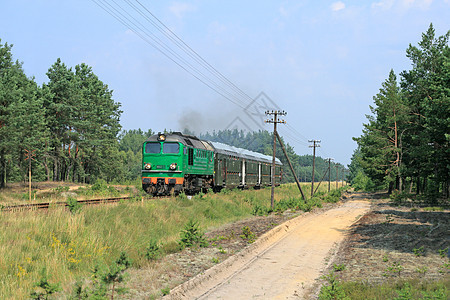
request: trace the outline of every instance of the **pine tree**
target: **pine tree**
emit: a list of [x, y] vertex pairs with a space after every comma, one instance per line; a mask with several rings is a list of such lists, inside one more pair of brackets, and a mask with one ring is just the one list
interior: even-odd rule
[[388, 78], [382, 85], [378, 94], [373, 98], [375, 106], [369, 106], [373, 115], [367, 116], [369, 122], [364, 125], [363, 135], [359, 138], [353, 138], [357, 141], [360, 148], [360, 164], [364, 171], [379, 188], [388, 182], [391, 189], [394, 182], [398, 183], [397, 188], [401, 188], [401, 164], [402, 156], [401, 141], [401, 133], [406, 122], [407, 110], [402, 100], [394, 71], [391, 70]]
[[416, 178], [417, 193], [424, 191], [433, 194], [435, 199], [439, 192], [439, 186], [442, 186], [442, 190], [448, 198], [450, 165], [450, 158], [448, 134], [450, 126], [450, 51], [448, 43], [450, 30], [444, 35], [436, 38], [435, 31], [431, 23], [428, 30], [422, 34], [422, 40], [418, 43], [418, 47], [410, 45], [407, 50], [407, 56], [412, 62], [413, 70], [401, 72], [402, 80], [401, 85], [405, 93], [406, 102], [411, 110], [411, 122], [404, 140], [408, 151], [404, 161], [407, 166], [407, 171], [409, 176]]

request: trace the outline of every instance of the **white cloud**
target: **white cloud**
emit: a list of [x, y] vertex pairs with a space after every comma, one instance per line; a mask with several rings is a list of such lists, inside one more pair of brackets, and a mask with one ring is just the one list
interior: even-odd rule
[[371, 7], [374, 9], [388, 10], [393, 7], [394, 1], [395, 0], [381, 0], [381, 1], [373, 3], [372, 3]]
[[345, 8], [345, 4], [341, 1], [337, 1], [339, 2], [334, 2], [331, 6], [332, 11], [337, 11], [341, 10]]
[[187, 3], [175, 2], [169, 8], [169, 9], [173, 14], [179, 18], [182, 18], [185, 13], [196, 10], [195, 9], [195, 7]]

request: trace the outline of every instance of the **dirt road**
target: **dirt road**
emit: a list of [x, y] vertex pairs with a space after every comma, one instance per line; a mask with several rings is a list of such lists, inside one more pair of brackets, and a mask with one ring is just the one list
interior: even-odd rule
[[195, 277], [189, 281], [172, 290], [168, 298], [174, 299], [302, 299], [314, 283], [317, 278], [321, 276], [321, 271], [326, 267], [332, 251], [343, 240], [346, 229], [369, 210], [370, 204], [367, 200], [355, 198], [335, 208], [317, 213], [306, 213], [279, 226], [264, 235], [249, 247], [218, 265]]

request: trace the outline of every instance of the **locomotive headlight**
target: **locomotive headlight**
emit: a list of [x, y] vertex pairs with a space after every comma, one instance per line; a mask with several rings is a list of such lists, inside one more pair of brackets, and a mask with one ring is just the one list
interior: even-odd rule
[[150, 170], [151, 168], [151, 164], [150, 163], [146, 163], [144, 166], [144, 167], [146, 170]]
[[177, 164], [176, 163], [172, 163], [169, 168], [171, 169], [169, 170], [176, 170], [177, 166]]
[[165, 141], [166, 139], [166, 138], [165, 134], [160, 134], [162, 133], [158, 134], [158, 141]]

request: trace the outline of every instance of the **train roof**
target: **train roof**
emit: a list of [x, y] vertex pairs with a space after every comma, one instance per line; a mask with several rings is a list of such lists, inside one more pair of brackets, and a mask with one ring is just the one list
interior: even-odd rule
[[[244, 149], [232, 146], [218, 142], [214, 142], [210, 141], [209, 143], [213, 146], [216, 152], [219, 153], [227, 155], [231, 155], [248, 159], [267, 162], [268, 163], [272, 163], [272, 157], [270, 156]], [[277, 158], [275, 160], [277, 165], [282, 165], [281, 161]]]
[[[213, 147], [206, 141], [200, 139], [194, 136], [189, 135], [185, 135], [179, 132], [171, 132], [173, 133], [168, 133], [164, 134], [165, 136], [165, 141], [170, 142], [179, 142], [186, 146], [191, 146], [197, 149], [201, 149], [205, 150], [214, 151]], [[152, 142], [161, 141], [157, 138], [163, 133], [158, 133], [158, 134], [150, 136], [146, 141], [147, 142]]]
[[[272, 163], [272, 157], [270, 156], [244, 149], [217, 142], [208, 141], [202, 140], [194, 136], [190, 135], [185, 135], [180, 132], [174, 132], [170, 133], [164, 133], [166, 143], [167, 142], [179, 142], [186, 146], [191, 146], [198, 149], [202, 149], [216, 152], [221, 154], [230, 155], [247, 159]], [[145, 142], [153, 142], [160, 141], [159, 136], [163, 133], [159, 133], [149, 137]], [[276, 157], [276, 164], [282, 165], [281, 161]]]

